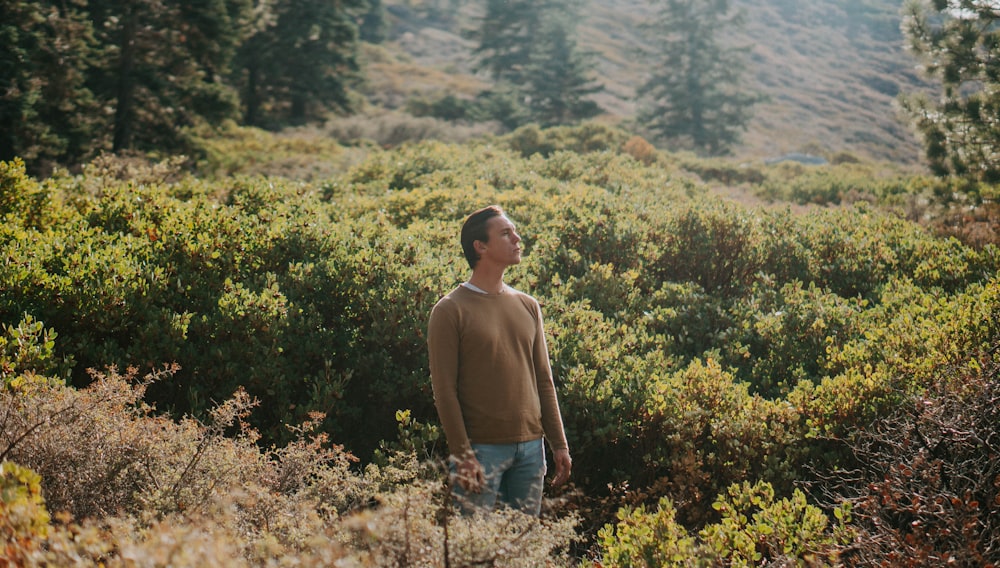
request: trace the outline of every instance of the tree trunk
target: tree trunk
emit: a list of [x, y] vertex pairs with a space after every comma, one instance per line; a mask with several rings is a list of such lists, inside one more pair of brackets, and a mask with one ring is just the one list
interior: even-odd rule
[[134, 79], [136, 27], [134, 5], [127, 1], [123, 15], [121, 47], [121, 51], [117, 81], [117, 103], [116, 107], [112, 150], [116, 153], [131, 147], [134, 95]]
[[258, 72], [256, 64], [251, 64], [248, 68], [247, 82], [245, 94], [245, 99], [244, 124], [250, 126], [257, 126], [258, 115], [260, 106], [258, 92]]

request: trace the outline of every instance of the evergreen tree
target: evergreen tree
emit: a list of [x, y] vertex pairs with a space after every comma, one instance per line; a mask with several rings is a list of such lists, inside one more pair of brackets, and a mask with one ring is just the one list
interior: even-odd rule
[[223, 82], [250, 6], [246, 0], [212, 0], [178, 3], [161, 0], [88, 0], [88, 10], [104, 50], [102, 64], [92, 80], [93, 90], [108, 100], [114, 109], [113, 150], [144, 149], [170, 150], [182, 144], [181, 128], [203, 122], [216, 123], [235, 114], [237, 101], [231, 89]]
[[239, 58], [241, 72], [240, 83], [246, 124], [259, 125], [269, 121], [300, 123], [319, 116], [328, 109], [350, 110], [351, 104], [348, 94], [348, 83], [357, 77], [359, 69], [357, 61], [358, 29], [355, 18], [365, 11], [367, 0], [278, 0], [261, 20], [255, 32], [241, 48]]
[[650, 49], [650, 77], [636, 92], [643, 106], [637, 118], [660, 139], [714, 155], [727, 153], [733, 144], [738, 142], [751, 117], [751, 107], [760, 100], [760, 96], [742, 91], [741, 81], [745, 66], [743, 55], [747, 49], [722, 45], [719, 39], [741, 23], [740, 15], [730, 13], [730, 0], [653, 0], [658, 14], [646, 28]]
[[586, 76], [590, 69], [586, 57], [577, 49], [574, 23], [579, 7], [575, 0], [487, 0], [486, 11], [478, 29], [470, 36], [479, 43], [474, 52], [478, 58], [477, 68], [488, 73], [495, 82], [495, 96], [486, 95], [484, 99], [507, 102], [497, 108], [507, 108], [505, 116], [493, 116], [510, 127], [534, 121], [546, 126], [569, 123], [594, 116], [600, 112], [600, 108], [586, 97], [602, 89]]
[[78, 163], [100, 146], [98, 133], [103, 130], [95, 99], [85, 85], [88, 61], [94, 49], [91, 25], [73, 4], [46, 2], [26, 2], [18, 0], [0, 0], [0, 11], [4, 16], [0, 23], [0, 160], [9, 160], [18, 155], [24, 159], [32, 173], [43, 173], [54, 163]]
[[940, 80], [943, 92], [937, 102], [921, 94], [904, 95], [901, 100], [916, 129], [922, 136], [929, 165], [936, 174], [943, 176], [949, 175], [993, 183], [1000, 182], [1000, 62], [1000, 16], [995, 3], [977, 0], [925, 1], [911, 0], [906, 7], [903, 29], [911, 48], [924, 62], [924, 71], [929, 77]]
[[575, 30], [573, 23], [576, 13], [569, 11], [552, 11], [547, 12], [540, 28], [540, 32], [531, 51], [527, 71], [529, 84], [527, 105], [529, 109], [531, 120], [545, 126], [574, 123], [597, 115], [602, 111], [597, 103], [585, 98], [602, 90], [602, 86], [587, 77], [590, 67], [588, 60], [577, 48], [573, 35]]
[[382, 0], [366, 0], [368, 6], [360, 18], [359, 31], [359, 38], [363, 41], [374, 44], [379, 44], [385, 41], [387, 25], [385, 19], [385, 8]]
[[551, 6], [551, 0], [487, 0], [485, 14], [480, 21], [479, 28], [471, 33], [470, 37], [479, 43], [473, 52], [477, 59], [477, 70], [486, 71], [493, 80], [519, 86], [526, 85], [529, 79], [527, 70], [531, 62], [531, 51], [538, 37], [542, 16]]

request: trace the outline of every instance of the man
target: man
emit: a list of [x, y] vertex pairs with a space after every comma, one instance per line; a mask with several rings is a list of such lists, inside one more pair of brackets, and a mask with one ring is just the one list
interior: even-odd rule
[[499, 502], [539, 516], [546, 468], [543, 436], [549, 443], [555, 464], [554, 486], [563, 484], [570, 477], [571, 463], [548, 356], [540, 307], [536, 299], [503, 284], [504, 270], [521, 262], [520, 235], [499, 206], [488, 206], [469, 215], [461, 230], [461, 245], [472, 272], [470, 279], [439, 300], [430, 314], [428, 337], [429, 358], [435, 402], [449, 447], [455, 475], [454, 491], [465, 512], [492, 510]]

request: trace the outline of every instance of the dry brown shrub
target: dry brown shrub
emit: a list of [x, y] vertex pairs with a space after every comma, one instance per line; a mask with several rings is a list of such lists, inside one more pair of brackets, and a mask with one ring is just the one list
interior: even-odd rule
[[916, 400], [913, 405], [864, 429], [850, 445], [856, 460], [852, 467], [845, 467], [831, 483], [833, 501], [850, 501], [859, 536], [841, 554], [846, 566], [992, 566], [1000, 564], [1000, 360], [1000, 344], [968, 365], [943, 372], [940, 381]]
[[650, 143], [640, 136], [634, 136], [624, 143], [622, 150], [637, 160], [647, 165], [651, 165], [657, 160], [658, 156], [656, 148]]
[[457, 515], [451, 501], [449, 489], [442, 480], [413, 483], [379, 496], [379, 507], [347, 519], [344, 525], [347, 529], [345, 545], [356, 552], [351, 557], [373, 566], [490, 566], [501, 567], [572, 566], [576, 563], [570, 556], [571, 547], [578, 540], [575, 531], [577, 520], [573, 515], [560, 518], [538, 518], [509, 509], [471, 516]]
[[507, 510], [470, 519], [455, 514], [442, 470], [420, 463], [414, 455], [393, 457], [390, 467], [368, 466], [362, 473], [352, 469], [355, 458], [314, 430], [324, 417], [317, 414], [292, 429], [296, 438], [286, 446], [261, 450], [256, 432], [243, 421], [256, 404], [242, 390], [216, 408], [207, 424], [190, 418], [178, 421], [155, 415], [141, 400], [148, 384], [176, 370], [169, 366], [160, 373], [140, 378], [135, 371], [94, 373], [92, 386], [78, 391], [53, 381], [32, 381], [0, 390], [0, 451], [3, 459], [16, 461], [40, 473], [48, 508], [58, 520], [14, 552], [25, 566], [363, 566], [465, 566], [482, 565], [505, 566], [572, 565], [568, 551], [574, 539], [575, 518], [541, 520]]

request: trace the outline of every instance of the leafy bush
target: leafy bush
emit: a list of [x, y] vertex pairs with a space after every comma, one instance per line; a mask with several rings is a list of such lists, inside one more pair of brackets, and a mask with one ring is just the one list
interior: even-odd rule
[[619, 152], [630, 137], [626, 132], [596, 123], [587, 123], [577, 126], [565, 126], [543, 129], [533, 124], [520, 127], [511, 133], [500, 137], [500, 142], [526, 158], [536, 154], [547, 157], [558, 151], [571, 152], [577, 154], [584, 154], [604, 151]]
[[891, 204], [902, 195], [922, 193], [919, 188], [923, 181], [919, 176], [906, 175], [889, 165], [862, 164], [848, 158], [847, 160], [836, 160], [835, 165], [809, 166], [792, 163], [783, 163], [767, 168], [761, 178], [753, 181], [756, 195], [772, 201], [786, 201], [800, 204], [833, 205], [863, 201]]
[[50, 519], [42, 494], [41, 477], [36, 473], [13, 462], [4, 460], [0, 464], [0, 534], [5, 544], [0, 551], [0, 560], [6, 565], [18, 566], [24, 564], [29, 557], [41, 548], [48, 535]]
[[712, 507], [722, 515], [719, 522], [707, 525], [693, 536], [677, 520], [673, 503], [667, 498], [660, 499], [655, 511], [648, 511], [644, 505], [637, 508], [625, 507], [618, 512], [616, 523], [607, 525], [600, 530], [601, 562], [609, 566], [747, 566], [788, 563], [813, 566], [837, 566], [839, 546], [846, 544], [852, 535], [846, 524], [850, 519], [850, 508], [845, 506], [836, 510], [839, 525], [830, 528], [828, 518], [820, 509], [807, 503], [805, 495], [796, 489], [790, 498], [775, 499], [775, 493], [769, 484], [759, 482], [753, 485], [746, 482], [730, 487], [727, 492], [719, 495]]
[[[993, 245], [974, 247], [938, 235], [870, 200], [834, 208], [751, 208], [719, 199], [677, 155], [639, 162], [624, 146], [628, 137], [612, 128], [588, 125], [569, 129], [531, 130], [459, 146], [432, 141], [363, 150], [313, 183], [276, 177], [195, 179], [182, 159], [156, 164], [104, 157], [78, 173], [35, 182], [15, 163], [3, 165], [0, 280], [1, 358], [7, 419], [1, 438], [12, 457], [42, 474], [49, 510], [74, 512], [80, 521], [55, 522], [50, 546], [91, 558], [118, 549], [154, 556], [172, 537], [208, 564], [235, 550], [251, 564], [280, 553], [322, 564], [337, 558], [437, 560], [448, 537], [436, 513], [443, 502], [439, 444], [426, 360], [425, 321], [433, 304], [468, 275], [457, 237], [464, 215], [488, 202], [503, 205], [524, 236], [525, 260], [507, 273], [507, 283], [537, 296], [545, 312], [548, 344], [575, 464], [573, 485], [546, 504], [556, 517], [530, 530], [508, 518], [487, 546], [460, 558], [516, 562], [494, 554], [517, 539], [538, 539], [538, 554], [564, 562], [565, 550], [549, 543], [579, 514], [581, 542], [569, 544], [578, 556], [622, 505], [637, 507], [670, 498], [672, 519], [692, 534], [721, 520], [712, 498], [746, 482], [770, 484], [776, 502], [805, 512], [793, 489], [804, 485], [813, 499], [831, 472], [853, 463], [848, 441], [932, 386], [942, 365], [973, 372], [968, 355], [988, 348], [1000, 334], [999, 250]], [[884, 195], [925, 190], [922, 180], [887, 180]], [[387, 524], [406, 516], [410, 527], [350, 525], [362, 512]], [[138, 537], [157, 522], [165, 540]], [[319, 546], [307, 534], [321, 535], [337, 545]], [[225, 534], [222, 544], [203, 539], [205, 533]], [[863, 164], [839, 164], [829, 177]]]
[[277, 135], [252, 127], [242, 127], [229, 123], [217, 129], [199, 128], [188, 133], [189, 154], [199, 175], [211, 178], [222, 178], [235, 175], [254, 176], [258, 175], [275, 176], [300, 180], [318, 180], [342, 173], [355, 161], [362, 158], [358, 150], [341, 146], [335, 139], [320, 131], [290, 130]]

